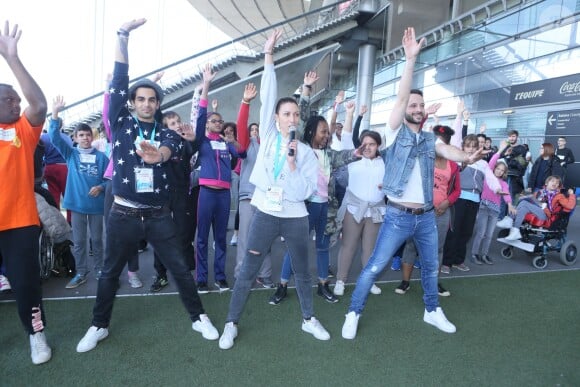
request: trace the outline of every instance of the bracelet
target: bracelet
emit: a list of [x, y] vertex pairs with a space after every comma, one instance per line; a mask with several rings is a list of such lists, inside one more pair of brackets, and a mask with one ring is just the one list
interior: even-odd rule
[[129, 36], [129, 32], [127, 30], [120, 28], [117, 32], [117, 34], [118, 36], [128, 38]]
[[308, 89], [311, 90], [312, 90], [312, 86], [310, 85], [304, 84], [303, 86]]
[[273, 55], [273, 52], [271, 51], [264, 51], [265, 56], [266, 55], [270, 54], [268, 55]]
[[249, 105], [250, 105], [250, 101], [246, 101], [243, 97], [242, 102], [243, 103]]

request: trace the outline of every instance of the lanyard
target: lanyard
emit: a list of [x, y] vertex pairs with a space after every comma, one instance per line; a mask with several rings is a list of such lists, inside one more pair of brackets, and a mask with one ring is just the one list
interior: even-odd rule
[[276, 150], [276, 155], [274, 161], [274, 178], [276, 182], [278, 178], [284, 165], [286, 159], [286, 155], [285, 152], [282, 152], [281, 145], [281, 140], [282, 138], [280, 133], [278, 133], [276, 146], [277, 152]]
[[[155, 120], [154, 126], [152, 131], [151, 134], [149, 141], [150, 144], [154, 144], [155, 141], [154, 141], [156, 130], [157, 121]], [[146, 139], [143, 134], [142, 129], [140, 125], [138, 120], [133, 116], [132, 117], [136, 123], [139, 129], [139, 135], [142, 140], [146, 140]]]

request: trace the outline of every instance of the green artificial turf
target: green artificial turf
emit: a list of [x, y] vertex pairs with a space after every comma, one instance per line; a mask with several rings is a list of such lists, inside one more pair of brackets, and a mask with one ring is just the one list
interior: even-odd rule
[[[48, 319], [46, 333], [53, 350], [52, 361], [36, 367], [30, 361], [28, 338], [21, 329], [14, 303], [0, 303], [0, 386], [270, 386], [580, 386], [580, 380], [580, 271], [573, 270], [446, 280], [445, 285], [453, 296], [439, 300], [447, 316], [459, 328], [455, 334], [446, 334], [423, 322], [422, 291], [418, 282], [412, 282], [410, 291], [405, 296], [395, 295], [393, 283], [381, 284], [383, 295], [370, 295], [355, 341], [342, 340], [341, 331], [353, 287], [349, 286], [338, 304], [329, 304], [315, 296], [315, 314], [332, 335], [331, 341], [322, 342], [301, 331], [301, 320], [295, 290], [277, 307], [266, 302], [274, 290], [253, 291], [239, 325], [239, 335], [232, 350], [220, 350], [216, 341], [206, 341], [193, 329], [177, 295], [124, 297], [116, 300], [108, 338], [99, 344], [95, 350], [82, 354], [75, 353], [76, 345], [89, 326], [94, 299], [46, 301], [45, 306]], [[228, 293], [202, 295], [207, 312], [221, 334], [230, 297]]]

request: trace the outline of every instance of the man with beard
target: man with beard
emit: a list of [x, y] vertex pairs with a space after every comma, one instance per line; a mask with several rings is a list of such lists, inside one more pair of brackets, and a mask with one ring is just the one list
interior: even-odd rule
[[353, 293], [350, 306], [342, 330], [342, 336], [346, 339], [355, 339], [357, 330], [358, 321], [366, 303], [370, 289], [399, 247], [409, 238], [413, 239], [420, 257], [422, 266], [421, 275], [425, 304], [424, 321], [447, 333], [455, 333], [456, 327], [448, 321], [438, 303], [438, 244], [435, 215], [433, 203], [434, 163], [436, 154], [453, 161], [470, 164], [482, 158], [484, 150], [480, 149], [470, 155], [453, 146], [447, 145], [440, 140], [435, 140], [433, 133], [422, 131], [421, 124], [425, 116], [425, 106], [421, 90], [411, 90], [412, 78], [415, 63], [425, 39], [416, 40], [414, 28], [407, 28], [404, 33], [403, 45], [407, 62], [401, 78], [399, 91], [385, 131], [386, 147], [381, 153], [386, 165], [382, 188], [388, 199], [386, 214], [377, 239], [374, 251], [367, 264], [362, 270]]

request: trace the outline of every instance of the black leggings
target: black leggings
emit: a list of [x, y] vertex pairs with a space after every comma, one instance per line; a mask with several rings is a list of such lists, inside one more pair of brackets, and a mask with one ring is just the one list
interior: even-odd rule
[[46, 322], [42, 304], [42, 296], [39, 259], [39, 243], [40, 227], [36, 226], [18, 228], [0, 231], [0, 253], [3, 258], [5, 269], [17, 302], [18, 313], [25, 330], [30, 334], [42, 331], [45, 326]]

